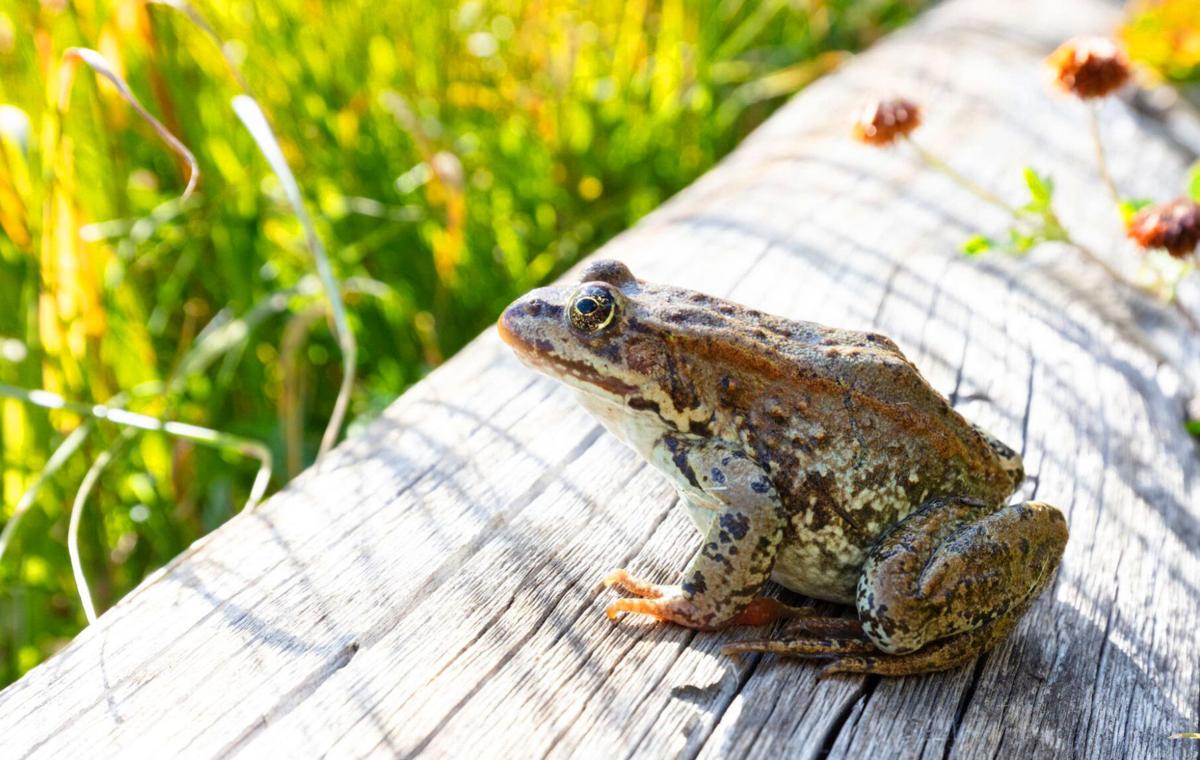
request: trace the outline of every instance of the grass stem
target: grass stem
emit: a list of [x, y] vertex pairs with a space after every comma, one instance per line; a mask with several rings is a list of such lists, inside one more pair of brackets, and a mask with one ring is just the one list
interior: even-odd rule
[[1099, 104], [1093, 103], [1087, 106], [1090, 129], [1098, 171], [1109, 195], [1115, 207], [1119, 210], [1121, 203], [1121, 199], [1110, 171], [1105, 152], [1100, 127], [1098, 112]]
[[968, 192], [987, 203], [1000, 209], [1020, 220], [1021, 216], [1017, 209], [990, 191], [977, 184], [960, 173], [934, 153], [925, 148], [910, 136], [905, 134], [904, 138], [917, 154], [927, 165], [945, 176]]

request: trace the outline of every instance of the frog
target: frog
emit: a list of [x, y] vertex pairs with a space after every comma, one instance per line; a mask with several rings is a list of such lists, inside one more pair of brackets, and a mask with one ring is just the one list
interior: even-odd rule
[[[1025, 479], [1021, 455], [961, 415], [885, 335], [778, 317], [701, 292], [638, 280], [621, 261], [600, 259], [585, 266], [576, 281], [534, 289], [507, 306], [498, 320], [498, 334], [523, 363], [568, 386], [603, 426], [669, 479], [703, 539], [677, 584], [654, 583], [617, 568], [600, 584], [624, 592], [606, 607], [611, 619], [634, 613], [699, 631], [781, 623], [779, 636], [732, 641], [721, 650], [734, 658], [762, 652], [826, 660], [820, 678], [839, 673], [905, 676], [964, 666], [1006, 638], [1055, 576], [1069, 537], [1064, 513], [1044, 501], [1009, 501]], [[853, 614], [821, 614], [813, 604], [787, 604], [768, 592], [768, 580], [802, 596], [852, 607]]]

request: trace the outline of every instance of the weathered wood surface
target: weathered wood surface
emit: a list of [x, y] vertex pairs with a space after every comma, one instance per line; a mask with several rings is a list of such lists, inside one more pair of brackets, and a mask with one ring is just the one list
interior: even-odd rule
[[[1168, 740], [1170, 733], [1200, 728], [1200, 458], [1180, 423], [1200, 349], [1168, 312], [1144, 303], [1131, 309], [1109, 282], [1067, 250], [1044, 249], [1028, 259], [963, 260], [955, 251], [970, 231], [1002, 228], [1005, 219], [917, 165], [905, 150], [873, 151], [846, 139], [848, 115], [872, 93], [909, 93], [928, 107], [921, 139], [1015, 200], [1022, 162], [1053, 172], [1066, 220], [1098, 249], [1133, 267], [1094, 174], [1081, 105], [1046, 93], [1038, 61], [1062, 37], [1111, 25], [1117, 9], [1093, 0], [949, 1], [794, 100], [718, 169], [602, 252], [626, 260], [638, 275], [721, 294], [775, 313], [888, 333], [964, 413], [1023, 450], [1030, 477], [1022, 493], [1060, 505], [1073, 533], [1058, 579], [1006, 643], [963, 670], [912, 679], [838, 678], [818, 683], [812, 663], [753, 657], [737, 669], [716, 654], [720, 644], [745, 633], [697, 633], [630, 619], [611, 625], [595, 582], [616, 565], [672, 580], [698, 540], [666, 482], [600, 429], [561, 387], [520, 367], [491, 331], [396, 403], [365, 435], [344, 445], [259, 510], [203, 539], [99, 620], [60, 654], [0, 694], [0, 754], [212, 756], [409, 755], [447, 756], [926, 757], [1200, 757], [1200, 743]], [[1183, 114], [1158, 122], [1117, 101], [1102, 107], [1116, 175], [1133, 196], [1172, 193], [1200, 144], [1200, 124]]]

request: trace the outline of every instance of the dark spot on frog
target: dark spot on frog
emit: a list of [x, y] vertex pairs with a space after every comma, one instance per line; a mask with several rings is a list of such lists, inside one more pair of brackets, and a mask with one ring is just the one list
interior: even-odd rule
[[680, 366], [674, 353], [669, 350], [665, 355], [666, 360], [667, 378], [669, 386], [668, 391], [676, 409], [685, 410], [699, 407], [701, 402], [694, 388], [686, 379], [687, 362], [685, 357], [681, 357], [685, 373], [680, 373]]
[[710, 472], [712, 480], [718, 484], [723, 484], [726, 482], [726, 478], [722, 470], [716, 467], [713, 467]]
[[748, 532], [750, 525], [748, 517], [741, 513], [726, 513], [721, 515], [719, 522], [721, 528], [731, 534], [737, 539], [740, 540], [744, 538]]
[[717, 562], [729, 565], [729, 560], [719, 551], [720, 547], [716, 542], [709, 542], [702, 547], [701, 552], [702, 556]]
[[640, 397], [631, 397], [626, 402], [630, 408], [641, 411], [650, 411], [656, 414], [662, 414], [658, 402]]
[[769, 492], [770, 484], [764, 477], [760, 477], [751, 482], [750, 486], [753, 491], [760, 494]]
[[620, 359], [620, 348], [617, 342], [592, 342], [587, 344], [593, 353], [606, 359], [613, 363], [619, 363]]
[[711, 432], [710, 421], [693, 420], [689, 420], [689, 425], [688, 432], [691, 434], [703, 437], [707, 437], [711, 436]]
[[525, 307], [527, 315], [541, 317], [547, 320], [556, 320], [561, 318], [563, 313], [563, 308], [562, 306], [535, 299], [528, 302]]
[[707, 584], [703, 573], [699, 571], [695, 571], [690, 579], [683, 582], [680, 586], [685, 593], [692, 595], [699, 593], [704, 593], [707, 589]]
[[669, 435], [664, 437], [664, 442], [668, 450], [672, 454], [672, 459], [676, 467], [680, 472], [694, 488], [700, 488], [699, 482], [695, 473], [687, 459], [686, 447], [679, 440]]

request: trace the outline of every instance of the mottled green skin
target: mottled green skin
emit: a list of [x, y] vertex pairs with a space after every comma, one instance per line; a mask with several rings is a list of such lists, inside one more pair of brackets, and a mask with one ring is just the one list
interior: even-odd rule
[[[905, 652], [1011, 614], [1034, 597], [1051, 577], [1066, 540], [1065, 523], [1056, 509], [1042, 505], [1002, 506], [1024, 477], [1019, 456], [962, 418], [886, 337], [777, 318], [699, 293], [639, 281], [619, 262], [599, 261], [584, 270], [582, 285], [536, 289], [511, 305], [500, 320], [500, 333], [526, 363], [578, 389], [581, 403], [675, 483], [706, 539], [679, 587], [640, 587], [640, 594], [658, 598], [620, 607], [699, 628], [717, 628], [736, 620], [769, 576], [790, 589], [813, 597], [857, 605], [865, 634], [883, 652]], [[614, 303], [611, 311], [571, 315], [584, 289]], [[911, 574], [911, 556], [931, 561], [936, 578]]]

